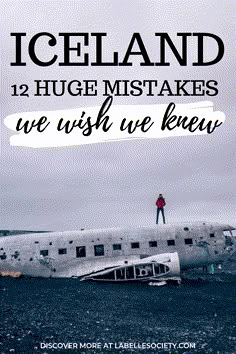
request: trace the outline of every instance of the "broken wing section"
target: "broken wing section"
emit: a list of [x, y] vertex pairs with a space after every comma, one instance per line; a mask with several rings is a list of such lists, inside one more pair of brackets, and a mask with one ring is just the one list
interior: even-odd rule
[[89, 281], [118, 282], [129, 282], [136, 281], [145, 282], [154, 281], [171, 280], [175, 280], [179, 279], [180, 273], [180, 268], [179, 257], [177, 252], [173, 253], [170, 253], [155, 255], [138, 260], [128, 262], [126, 265], [122, 265], [104, 269], [99, 271], [88, 274], [82, 277], [80, 281], [91, 280]]

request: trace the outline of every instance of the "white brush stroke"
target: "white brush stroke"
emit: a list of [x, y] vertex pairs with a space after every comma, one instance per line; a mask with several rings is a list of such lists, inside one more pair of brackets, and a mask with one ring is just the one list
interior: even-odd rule
[[[50, 111], [38, 111], [18, 113], [7, 116], [4, 121], [5, 125], [11, 130], [16, 131], [16, 125], [20, 117], [25, 121], [29, 120], [30, 122], [39, 120], [42, 116], [46, 116], [48, 122], [50, 122], [49, 126], [41, 133], [34, 129], [26, 135], [21, 129], [17, 134], [10, 137], [10, 145], [15, 146], [22, 146], [36, 148], [69, 146], [100, 143], [134, 139], [153, 139], [171, 137], [197, 135], [202, 135], [207, 134], [206, 130], [202, 131], [198, 130], [192, 133], [189, 130], [178, 127], [170, 131], [166, 129], [162, 132], [161, 128], [162, 120], [168, 104], [157, 104], [155, 105], [112, 105], [106, 114], [110, 117], [108, 122], [113, 123], [108, 132], [102, 132], [101, 126], [97, 131], [94, 127], [91, 136], [83, 136], [81, 129], [75, 128], [71, 133], [67, 134], [63, 131], [57, 131], [57, 125], [60, 118], [72, 121], [76, 119], [79, 120], [83, 111], [86, 111], [85, 120], [88, 116], [92, 116], [92, 122], [95, 122], [101, 106], [87, 107], [75, 109]], [[199, 117], [199, 121], [205, 117], [204, 127], [209, 121], [213, 121], [212, 126], [217, 119], [219, 123], [225, 121], [225, 116], [223, 112], [213, 111], [213, 103], [208, 100], [203, 102], [199, 102], [187, 104], [177, 104], [173, 113], [178, 116], [186, 116], [190, 119], [194, 116]], [[120, 130], [120, 125], [123, 118], [127, 118], [127, 122], [131, 120], [136, 121], [139, 119], [141, 122], [146, 116], [150, 116], [154, 123], [150, 129], [146, 132], [142, 132], [138, 127], [133, 134]]]

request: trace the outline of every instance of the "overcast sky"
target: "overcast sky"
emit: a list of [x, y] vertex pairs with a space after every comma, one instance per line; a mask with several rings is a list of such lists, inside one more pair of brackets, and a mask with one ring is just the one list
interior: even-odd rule
[[[4, 20], [1, 26], [2, 62], [1, 157], [1, 194], [0, 229], [63, 230], [117, 226], [155, 225], [155, 201], [160, 192], [166, 199], [166, 219], [168, 223], [199, 220], [235, 223], [235, 96], [234, 30], [235, 7], [233, 1], [198, 0], [158, 1], [120, 0], [56, 1], [3, 1], [0, 5]], [[105, 79], [136, 80], [155, 79], [161, 82], [166, 79], [172, 84], [175, 80], [218, 80], [219, 94], [214, 97], [145, 97], [114, 97], [114, 104], [153, 104], [174, 102], [179, 103], [188, 103], [206, 100], [214, 102], [214, 110], [224, 111], [227, 121], [211, 135], [106, 143], [82, 146], [36, 149], [10, 146], [9, 141], [12, 132], [4, 126], [3, 119], [8, 115], [17, 112], [76, 108], [102, 104], [104, 99], [100, 91], [97, 97], [33, 97], [33, 80], [57, 80], [92, 79], [100, 81]], [[191, 62], [197, 55], [192, 43], [189, 49], [189, 66], [181, 67], [169, 52], [170, 67], [140, 67], [137, 60], [133, 67], [64, 67], [56, 65], [41, 68], [32, 63], [27, 54], [27, 42], [37, 32], [49, 32], [57, 36], [59, 32], [108, 32], [104, 50], [106, 60], [111, 60], [114, 50], [124, 54], [133, 32], [140, 32], [150, 57], [158, 61], [158, 42], [154, 32], [168, 32], [176, 42], [176, 32], [208, 32], [216, 34], [224, 41], [225, 51], [223, 59], [216, 65], [205, 67], [192, 67]], [[27, 32], [21, 53], [28, 66], [21, 67], [9, 66], [15, 57], [14, 39], [10, 36], [10, 32]], [[60, 41], [56, 47], [47, 47], [43, 40], [36, 47], [46, 61], [53, 52], [62, 58], [63, 49]], [[26, 83], [31, 87], [30, 97], [11, 97], [11, 85]], [[210, 44], [206, 49], [206, 58], [215, 50]]]

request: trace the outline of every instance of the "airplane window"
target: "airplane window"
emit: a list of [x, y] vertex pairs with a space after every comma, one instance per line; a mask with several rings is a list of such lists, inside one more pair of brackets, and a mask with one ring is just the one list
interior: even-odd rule
[[231, 229], [227, 230], [224, 230], [223, 232], [224, 236], [236, 236], [236, 229]]
[[70, 239], [69, 244], [72, 244], [73, 242], [73, 240], [71, 240]]
[[67, 249], [65, 248], [60, 248], [62, 249], [58, 249], [58, 254], [60, 255], [67, 254]]
[[188, 245], [192, 245], [193, 243], [193, 242], [192, 238], [186, 238], [185, 240], [185, 244]]
[[236, 229], [231, 229], [231, 232], [232, 236], [236, 236]]
[[184, 231], [189, 231], [189, 228], [188, 227], [184, 227]]
[[139, 242], [135, 242], [131, 243], [131, 248], [135, 249], [133, 248], [139, 248], [140, 246], [139, 247]]
[[121, 250], [121, 244], [113, 244], [113, 250]]
[[210, 233], [209, 235], [211, 238], [215, 237], [215, 234], [214, 233]]
[[37, 244], [40, 242], [36, 241], [33, 243]]
[[104, 245], [95, 245], [94, 248], [94, 252], [95, 256], [104, 256]]
[[40, 250], [40, 255], [45, 256], [43, 257], [48, 256], [48, 250]]
[[157, 247], [157, 241], [149, 241], [149, 247]]
[[174, 239], [171, 239], [167, 240], [167, 245], [170, 246], [174, 246], [175, 244], [175, 240]]
[[78, 246], [80, 247], [76, 247], [76, 257], [78, 258], [82, 257], [86, 257], [86, 250], [85, 246]]

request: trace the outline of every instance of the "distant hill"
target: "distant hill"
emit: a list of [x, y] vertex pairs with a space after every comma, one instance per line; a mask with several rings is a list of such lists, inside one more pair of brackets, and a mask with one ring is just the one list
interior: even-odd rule
[[3, 236], [10, 236], [22, 234], [35, 233], [42, 233], [51, 232], [49, 231], [38, 231], [22, 230], [0, 230], [0, 237]]

